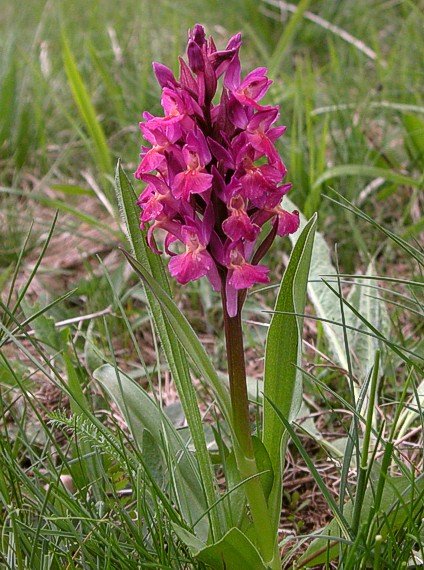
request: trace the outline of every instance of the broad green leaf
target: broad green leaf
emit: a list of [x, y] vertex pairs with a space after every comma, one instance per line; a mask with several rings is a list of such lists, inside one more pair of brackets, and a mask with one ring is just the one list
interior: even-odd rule
[[161, 489], [164, 487], [165, 478], [164, 469], [164, 463], [160, 447], [155, 440], [155, 439], [151, 434], [148, 429], [144, 429], [142, 433], [142, 441], [143, 459], [144, 463], [148, 469], [150, 475]]
[[[370, 323], [384, 336], [388, 336], [390, 329], [390, 321], [385, 304], [379, 293], [378, 287], [370, 287], [370, 279], [376, 276], [374, 269], [374, 264], [371, 262], [368, 267], [364, 279], [358, 278], [348, 295], [347, 299], [369, 323]], [[352, 354], [352, 365], [356, 376], [361, 379], [360, 384], [366, 379], [374, 364], [375, 353], [377, 349], [384, 350], [384, 345], [375, 337], [363, 333], [370, 330], [355, 314], [346, 307], [345, 314], [345, 319], [346, 325], [352, 327], [347, 333], [347, 337], [349, 342], [349, 349]], [[379, 377], [383, 374], [384, 367], [380, 367]]]
[[[19, 361], [6, 359], [5, 355], [1, 353], [0, 360], [0, 375], [1, 383], [4, 387], [7, 385], [13, 388], [15, 387], [18, 388], [20, 384], [16, 382], [16, 376], [18, 376], [22, 384], [26, 382], [28, 383], [32, 381], [27, 379], [29, 376], [27, 367]], [[3, 398], [6, 399], [6, 390], [3, 394]]]
[[294, 247], [279, 290], [274, 313], [268, 332], [266, 344], [264, 382], [264, 397], [263, 442], [271, 460], [274, 474], [274, 484], [269, 500], [269, 505], [272, 523], [277, 530], [280, 516], [282, 487], [281, 475], [283, 456], [282, 450], [284, 427], [270, 402], [274, 404], [289, 421], [296, 415], [301, 403], [301, 374], [298, 368], [301, 362], [303, 319], [292, 313], [303, 314], [305, 305], [307, 285], [317, 219], [315, 214], [304, 228]]
[[246, 522], [246, 495], [242, 485], [240, 485], [241, 481], [240, 473], [237, 464], [234, 449], [227, 456], [225, 460], [225, 467], [226, 487], [229, 499], [222, 502], [227, 512], [227, 519], [230, 525], [238, 528], [242, 528]]
[[174, 530], [177, 536], [187, 545], [191, 552], [196, 553], [202, 550], [207, 547], [206, 543], [202, 541], [196, 536], [188, 531], [184, 528], [176, 524], [172, 524]]
[[84, 351], [84, 360], [87, 370], [91, 372], [98, 368], [108, 360], [104, 355], [101, 350], [97, 345], [98, 343], [95, 332], [96, 323], [94, 319], [90, 320], [85, 334]]
[[202, 538], [206, 539], [208, 535], [207, 522], [203, 516], [207, 508], [203, 490], [196, 464], [182, 439], [168, 417], [142, 387], [137, 384], [124, 374], [117, 371], [111, 366], [107, 364], [97, 369], [94, 373], [94, 377], [115, 401], [126, 420], [137, 445], [142, 451], [143, 435], [144, 429], [148, 431], [158, 448], [163, 450], [175, 467], [176, 472], [175, 481], [178, 486], [181, 507], [188, 523], [201, 519], [196, 528], [196, 532]]
[[[227, 456], [225, 460], [225, 472], [229, 501], [222, 501], [228, 513], [227, 518], [230, 522], [231, 526], [236, 526], [241, 529], [248, 526], [249, 520], [246, 516], [246, 496], [239, 470], [237, 466], [236, 458], [233, 450]], [[272, 462], [264, 445], [258, 437], [253, 436], [252, 439], [257, 469], [260, 474], [260, 479], [265, 496], [267, 500], [272, 489], [274, 478]]]
[[[394, 533], [405, 526], [409, 518], [409, 525], [414, 518], [422, 515], [424, 508], [423, 494], [424, 490], [424, 479], [417, 479], [411, 486], [411, 481], [408, 477], [387, 478], [383, 492], [378, 513], [373, 513], [373, 536], [370, 540], [374, 543], [374, 536], [379, 534], [385, 537], [390, 533]], [[337, 520], [333, 519], [321, 532], [322, 538], [318, 536], [310, 545], [304, 555], [297, 561], [296, 568], [309, 568], [332, 560], [337, 557], [339, 553], [341, 533]], [[375, 497], [375, 489], [369, 487], [365, 493], [360, 520], [361, 524], [367, 524], [374, 505]], [[343, 513], [348, 523], [352, 521], [354, 506], [351, 500], [344, 505]], [[325, 537], [334, 537], [334, 541]]]
[[266, 567], [258, 551], [250, 540], [237, 528], [231, 528], [228, 532], [221, 540], [212, 545], [205, 548], [196, 554], [196, 558], [200, 561], [206, 564], [214, 570], [266, 570]]
[[254, 436], [252, 438], [254, 452], [257, 468], [259, 473], [263, 473], [261, 474], [260, 479], [264, 492], [266, 498], [267, 500], [272, 490], [274, 479], [274, 475], [272, 462], [270, 457], [262, 441], [258, 437]]
[[329, 168], [314, 182], [314, 187], [318, 187], [326, 181], [335, 178], [349, 176], [353, 176], [375, 178], [381, 177], [387, 181], [393, 182], [397, 184], [415, 187], [420, 187], [422, 184], [422, 180], [417, 179], [407, 176], [386, 168], [355, 164], [347, 164], [345, 165], [340, 165]]
[[[123, 218], [132, 252], [137, 262], [142, 264], [135, 269], [142, 278], [148, 302], [153, 318], [170, 370], [178, 392], [194, 445], [207, 500], [208, 509], [215, 503], [218, 497], [212, 471], [212, 466], [206, 443], [195, 391], [191, 378], [184, 348], [189, 352], [197, 349], [198, 357], [193, 360], [197, 363], [200, 357], [208, 370], [213, 372], [216, 385], [225, 397], [225, 393], [215, 371], [197, 337], [172, 300], [169, 284], [160, 256], [152, 252], [146, 243], [146, 232], [141, 231], [139, 225], [139, 209], [135, 192], [118, 162], [116, 172], [115, 183], [118, 202]], [[220, 504], [212, 510], [210, 514], [215, 535], [221, 535], [219, 518], [223, 518], [222, 508]], [[184, 344], [180, 345], [181, 337], [188, 331], [191, 338]], [[173, 321], [184, 327], [186, 332], [174, 329]], [[166, 300], [165, 306], [162, 299]]]
[[[307, 289], [309, 298], [313, 304], [317, 316], [340, 324], [342, 320], [339, 301], [334, 294], [326, 285], [323, 281], [321, 275], [331, 276], [337, 273], [333, 265], [329, 248], [324, 238], [320, 232], [316, 232], [311, 259], [308, 287]], [[322, 326], [330, 345], [331, 352], [341, 367], [347, 369], [347, 362], [342, 332], [341, 328], [333, 325], [327, 322], [323, 322]], [[297, 208], [286, 196], [284, 199], [284, 204], [290, 211]], [[300, 228], [302, 231], [307, 222], [306, 218], [300, 213]], [[298, 233], [289, 236], [294, 246], [298, 238]]]
[[[424, 380], [417, 386], [417, 387], [411, 400], [408, 405], [404, 406], [397, 422], [398, 428], [397, 439], [400, 439], [404, 436], [411, 425], [416, 419], [420, 417], [421, 412], [424, 408]], [[424, 345], [424, 339], [422, 339], [421, 344]]]
[[[332, 355], [338, 365], [347, 370], [348, 365], [342, 327], [326, 321], [343, 324], [339, 298], [323, 280], [331, 280], [331, 274], [336, 279], [337, 272], [331, 261], [330, 251], [321, 233], [316, 232], [313, 249], [308, 287], [308, 296], [313, 304], [317, 317], [322, 318], [322, 326], [330, 347]], [[379, 294], [378, 290], [369, 279], [375, 276], [373, 264], [369, 264], [365, 278], [356, 275], [356, 280], [347, 300], [377, 329], [384, 335], [389, 332], [389, 319], [386, 307]], [[373, 364], [375, 351], [382, 344], [375, 338], [360, 332], [368, 330], [365, 324], [361, 322], [349, 308], [345, 306], [344, 313], [346, 324], [358, 330], [348, 330], [349, 349], [353, 356], [352, 361], [355, 372], [362, 379], [366, 378]], [[285, 206], [291, 209], [297, 208], [289, 199], [285, 197]], [[306, 218], [300, 213], [301, 229], [306, 225]], [[297, 240], [297, 235], [289, 236], [294, 244]]]

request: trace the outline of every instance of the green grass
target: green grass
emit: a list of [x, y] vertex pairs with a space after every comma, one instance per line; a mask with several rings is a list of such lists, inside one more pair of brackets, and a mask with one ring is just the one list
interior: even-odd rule
[[[348, 410], [325, 415], [324, 428], [310, 421], [293, 427], [291, 451], [299, 461], [308, 460], [303, 431], [315, 440], [314, 459], [319, 461], [328, 454], [338, 466], [339, 498], [327, 493], [328, 503], [348, 532], [336, 535], [338, 569], [399, 568], [423, 556], [421, 469], [422, 465], [423, 343], [423, 255], [424, 77], [419, 62], [424, 60], [422, 1], [298, 2], [304, 14], [281, 13], [269, 0], [217, 2], [125, 0], [118, 5], [108, 0], [60, 2], [28, 0], [24, 11], [3, 1], [0, 25], [0, 316], [0, 569], [201, 568], [175, 533], [175, 524], [183, 524], [173, 459], [160, 459], [153, 441], [147, 460], [119, 422], [116, 409], [93, 381], [92, 372], [105, 362], [160, 392], [168, 370], [147, 307], [146, 295], [116, 247], [127, 244], [113, 190], [114, 168], [118, 157], [129, 174], [136, 169], [141, 141], [138, 127], [143, 111], [160, 112], [159, 92], [150, 63], [157, 60], [174, 69], [185, 45], [187, 28], [200, 21], [221, 47], [232, 33], [243, 31], [245, 68], [268, 65], [274, 82], [266, 100], [280, 106], [281, 122], [289, 128], [279, 147], [294, 187], [289, 197], [307, 217], [318, 211], [318, 227], [329, 247], [312, 274], [317, 280], [324, 272], [326, 284], [309, 291], [313, 328], [307, 339], [317, 350], [306, 350], [305, 392], [318, 410]], [[214, 342], [206, 345], [217, 370], [225, 369], [219, 299], [204, 283], [197, 282], [183, 289], [174, 287], [177, 301], [198, 332]], [[268, 315], [263, 313], [274, 305], [275, 288], [249, 295], [246, 310], [246, 340], [250, 353], [261, 355]], [[289, 250], [288, 241], [275, 244], [268, 256], [276, 284], [282, 271], [282, 254]], [[298, 558], [303, 539], [298, 537], [284, 546], [287, 569]], [[404, 493], [390, 494], [392, 477], [397, 473], [410, 483]], [[57, 405], [39, 398], [40, 387], [56, 387]], [[313, 462], [308, 467], [325, 495], [325, 484]], [[339, 448], [320, 432], [339, 430]], [[64, 475], [71, 475], [75, 486], [71, 493], [62, 484]], [[165, 473], [170, 495], [164, 495], [160, 482]], [[216, 442], [225, 448], [225, 425]], [[343, 323], [331, 331], [326, 319]], [[322, 19], [312, 22], [308, 10]], [[353, 482], [358, 477], [361, 485], [358, 493]], [[324, 557], [321, 568], [331, 568]]]

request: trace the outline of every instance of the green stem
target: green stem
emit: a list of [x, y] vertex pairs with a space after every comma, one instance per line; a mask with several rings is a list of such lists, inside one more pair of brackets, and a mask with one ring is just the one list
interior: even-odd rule
[[257, 544], [260, 552], [267, 566], [276, 570], [281, 570], [281, 564], [276, 536], [272, 531], [271, 519], [256, 463], [251, 432], [248, 395], [247, 390], [245, 359], [241, 319], [241, 307], [239, 306], [237, 316], [229, 317], [226, 308], [225, 286], [224, 291], [222, 295], [224, 315], [224, 323], [227, 353], [233, 426], [235, 436], [234, 449], [238, 467], [242, 480], [249, 479], [244, 486], [254, 526], [256, 530]]

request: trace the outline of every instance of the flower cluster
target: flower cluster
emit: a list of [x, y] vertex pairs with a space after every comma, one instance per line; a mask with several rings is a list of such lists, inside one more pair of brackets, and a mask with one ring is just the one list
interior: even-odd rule
[[[141, 229], [148, 228], [147, 237], [150, 248], [159, 253], [153, 235], [158, 228], [165, 230], [164, 250], [170, 255], [169, 271], [182, 285], [206, 275], [215, 290], [224, 292], [228, 314], [234, 317], [240, 308], [239, 293], [255, 284], [268, 282], [268, 267], [258, 264], [277, 234], [283, 236], [296, 231], [299, 225], [298, 212], [286, 212], [279, 204], [291, 185], [282, 183], [287, 171], [273, 143], [285, 132], [285, 127], [274, 126], [279, 117], [278, 106], [263, 106], [258, 103], [266, 93], [271, 83], [266, 74], [267, 68], [257, 68], [241, 79], [241, 67], [238, 53], [241, 45], [240, 33], [232, 37], [224, 50], [218, 51], [212, 38], [206, 39], [203, 27], [197, 24], [189, 35], [187, 51], [188, 64], [180, 57], [180, 75], [177, 81], [170, 69], [159, 63], [152, 64], [162, 91], [163, 117], [156, 117], [145, 111], [140, 127], [144, 138], [151, 146], [142, 148], [141, 162], [134, 175], [148, 184], [137, 202], [141, 209]], [[263, 226], [271, 219], [271, 230], [264, 239], [261, 233]], [[216, 100], [218, 80], [223, 75], [223, 84], [220, 100]], [[173, 251], [176, 241], [186, 246], [183, 254]]]

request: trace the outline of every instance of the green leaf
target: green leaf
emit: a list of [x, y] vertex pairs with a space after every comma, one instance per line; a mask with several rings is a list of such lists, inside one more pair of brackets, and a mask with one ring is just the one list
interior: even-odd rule
[[[236, 526], [241, 529], [249, 526], [250, 522], [247, 516], [246, 507], [246, 495], [235, 457], [234, 450], [225, 457], [224, 469], [226, 480], [226, 485], [229, 501], [222, 501], [227, 511], [227, 519], [231, 526]], [[258, 473], [262, 473], [260, 476], [260, 480], [264, 493], [266, 499], [268, 499], [272, 489], [274, 478], [272, 462], [264, 445], [258, 437], [254, 436], [252, 438], [253, 446]]]
[[196, 536], [184, 528], [174, 523], [172, 526], [177, 536], [187, 545], [191, 552], [197, 553], [207, 547], [206, 543], [202, 541]]
[[345, 536], [350, 536], [350, 529], [345, 518], [331, 493], [329, 491], [324, 481], [315, 466], [313, 461], [304, 447], [299, 437], [293, 428], [290, 421], [283, 414], [272, 402], [269, 402], [274, 410], [279, 420], [287, 431], [287, 435], [290, 437], [300, 453], [308, 468], [319, 488], [332, 510], [342, 529]]
[[214, 570], [266, 570], [266, 567], [258, 551], [249, 539], [237, 528], [232, 528], [221, 540], [197, 553], [196, 558], [209, 566]]
[[422, 185], [422, 181], [411, 177], [400, 174], [392, 170], [385, 168], [355, 164], [346, 164], [332, 167], [326, 170], [314, 183], [314, 187], [319, 187], [324, 182], [333, 178], [348, 176], [353, 176], [375, 178], [381, 177], [387, 181], [393, 182], [397, 184], [415, 187], [419, 187]]
[[280, 287], [275, 307], [275, 311], [268, 331], [265, 356], [263, 442], [272, 462], [274, 477], [273, 487], [269, 500], [269, 506], [273, 524], [277, 530], [280, 516], [282, 487], [281, 482], [282, 463], [284, 455], [282, 451], [284, 428], [270, 402], [274, 404], [289, 421], [296, 415], [301, 403], [301, 375], [298, 367], [301, 363], [303, 318], [290, 313], [303, 314], [305, 303], [308, 278], [317, 220], [315, 214], [304, 228], [294, 247]]
[[[385, 337], [387, 337], [390, 331], [390, 320], [385, 303], [381, 297], [378, 288], [374, 287], [370, 287], [370, 279], [376, 276], [372, 261], [368, 266], [364, 279], [358, 278], [348, 295], [347, 299], [352, 305], [367, 321]], [[346, 307], [345, 312], [346, 325], [353, 328], [347, 331], [347, 336], [349, 343], [349, 349], [353, 356], [352, 365], [356, 376], [361, 379], [360, 384], [365, 380], [374, 364], [375, 353], [377, 349], [384, 351], [384, 345], [376, 337], [365, 334], [369, 329], [353, 312]], [[383, 372], [385, 367], [380, 367], [379, 377]]]
[[[339, 299], [331, 288], [325, 284], [325, 279], [331, 279], [332, 274], [336, 280], [337, 272], [332, 262], [330, 251], [321, 233], [316, 232], [313, 249], [308, 287], [308, 297], [312, 301], [317, 317], [323, 319], [322, 324], [323, 330], [327, 338], [333, 358], [343, 368], [347, 370], [348, 366], [342, 326], [333, 326], [330, 322], [343, 324]], [[349, 294], [348, 301], [377, 329], [385, 336], [389, 331], [389, 319], [386, 307], [379, 294], [379, 290], [370, 281], [370, 277], [375, 277], [374, 266], [370, 263], [364, 278], [357, 276], [356, 281]], [[378, 339], [362, 333], [369, 330], [347, 306], [344, 309], [346, 324], [356, 330], [347, 330], [350, 351], [353, 355], [352, 361], [356, 375], [362, 379], [366, 378], [374, 362], [375, 348], [382, 348]], [[296, 209], [295, 205], [286, 197], [285, 204], [289, 209]], [[306, 225], [306, 218], [300, 213], [301, 229]], [[297, 236], [290, 236], [292, 242], [296, 244]]]
[[256, 436], [252, 436], [253, 448], [258, 472], [261, 473], [260, 479], [264, 492], [266, 498], [267, 500], [272, 490], [274, 479], [274, 475], [272, 462], [270, 457], [262, 441]]
[[[331, 256], [329, 248], [323, 236], [320, 232], [316, 232], [313, 247], [313, 253], [311, 259], [309, 279], [307, 291], [309, 298], [313, 304], [316, 313], [318, 317], [334, 322], [341, 323], [342, 319], [340, 308], [340, 303], [334, 294], [324, 282], [321, 276], [324, 275], [329, 276], [338, 274], [331, 260]], [[323, 329], [329, 343], [332, 355], [340, 366], [346, 369], [348, 368], [342, 332], [341, 328], [333, 325], [327, 322], [322, 322]], [[297, 209], [296, 205], [291, 202], [286, 196], [284, 202], [285, 206], [290, 210]], [[306, 218], [300, 212], [300, 229], [303, 230], [307, 222]], [[298, 238], [298, 233], [289, 236], [294, 246]]]
[[[194, 362], [202, 361], [206, 380], [212, 374], [215, 387], [225, 400], [226, 394], [216, 373], [196, 335], [171, 298], [169, 283], [160, 256], [152, 252], [146, 243], [146, 232], [141, 231], [139, 225], [139, 209], [135, 192], [118, 162], [115, 179], [116, 190], [118, 202], [127, 231], [127, 235], [135, 259], [127, 257], [141, 278], [145, 287], [146, 295], [156, 328], [173, 378], [177, 389], [195, 448], [208, 508], [215, 504], [218, 498], [218, 494], [212, 472], [212, 466], [204, 434], [202, 422], [195, 391], [191, 378], [184, 348], [192, 355], [195, 351]], [[220, 521], [223, 516], [222, 506], [218, 502], [218, 506], [209, 511], [215, 536], [221, 536]], [[225, 416], [225, 404], [221, 409]]]
[[[6, 359], [6, 356], [2, 353], [0, 356], [0, 378], [3, 386], [9, 385], [7, 386], [18, 388], [21, 383], [28, 383], [32, 381], [28, 380], [29, 376], [27, 367], [19, 361], [10, 359]], [[19, 384], [16, 380], [16, 376], [20, 378]], [[4, 392], [3, 397], [4, 399], [5, 397]]]
[[246, 494], [241, 481], [242, 481], [236, 460], [234, 449], [226, 456], [224, 468], [226, 481], [226, 486], [229, 500], [222, 501], [227, 511], [227, 518], [230, 526], [237, 526], [237, 528], [243, 528], [245, 522], [249, 522], [246, 516]]
[[[404, 528], [409, 518], [409, 525], [424, 509], [423, 493], [424, 489], [424, 479], [418, 479], [412, 483], [409, 477], [388, 477], [384, 488], [378, 513], [372, 513], [375, 500], [375, 489], [369, 487], [365, 493], [360, 519], [361, 524], [367, 523], [369, 516], [373, 514], [374, 529], [369, 543], [374, 543], [374, 537], [379, 534], [386, 537], [389, 533], [393, 535], [396, 531]], [[323, 536], [317, 538], [312, 542], [307, 550], [297, 562], [296, 568], [308, 568], [331, 561], [338, 556], [341, 534], [337, 520], [333, 519], [321, 532]], [[354, 506], [351, 500], [344, 505], [343, 513], [348, 523], [352, 521]], [[334, 541], [325, 537], [334, 537]]]
[[206, 540], [208, 533], [207, 522], [203, 516], [207, 508], [203, 490], [196, 464], [191, 454], [169, 418], [143, 388], [122, 373], [117, 371], [111, 366], [107, 364], [97, 369], [94, 373], [94, 377], [115, 401], [126, 420], [136, 443], [142, 452], [143, 435], [144, 429], [148, 431], [156, 444], [174, 465], [176, 473], [175, 480], [179, 492], [181, 509], [187, 518], [188, 524], [199, 519], [199, 523], [196, 527], [196, 533]]
[[144, 429], [142, 433], [142, 439], [143, 459], [144, 463], [148, 469], [150, 475], [161, 489], [164, 487], [165, 478], [164, 473], [164, 463], [161, 451], [161, 449], [148, 429]]

